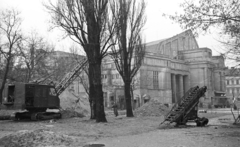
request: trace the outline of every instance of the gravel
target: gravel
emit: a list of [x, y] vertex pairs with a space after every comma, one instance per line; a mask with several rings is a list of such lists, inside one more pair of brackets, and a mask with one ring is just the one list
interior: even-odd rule
[[0, 146], [3, 147], [45, 147], [49, 146], [54, 147], [66, 147], [70, 145], [74, 140], [74, 139], [66, 135], [58, 134], [51, 131], [40, 129], [38, 130], [22, 130], [11, 134], [4, 137], [0, 139]]

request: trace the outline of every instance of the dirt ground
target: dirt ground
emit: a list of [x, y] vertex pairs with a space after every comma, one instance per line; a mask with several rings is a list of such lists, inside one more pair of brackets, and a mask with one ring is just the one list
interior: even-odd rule
[[[164, 119], [164, 115], [169, 112], [169, 108], [158, 101], [158, 99], [151, 99], [150, 101], [134, 111], [135, 117], [129, 118], [125, 117], [125, 111], [119, 111], [120, 116], [115, 117], [111, 109], [105, 110], [108, 123], [97, 123], [93, 120], [89, 119], [89, 110], [88, 100], [83, 98], [79, 98], [67, 91], [60, 97], [61, 101], [62, 115], [63, 118], [58, 120], [34, 121], [24, 121], [0, 120], [0, 147], [161, 147], [228, 147], [240, 147], [240, 125], [233, 125], [233, 117], [230, 115], [215, 113], [199, 113], [199, 117], [205, 117], [210, 119], [209, 124], [205, 127], [196, 127], [196, 123], [190, 122], [187, 126], [177, 128], [172, 125], [168, 126], [164, 125], [158, 126]], [[0, 110], [0, 116], [9, 116], [13, 111]]]
[[46, 146], [59, 146], [66, 147], [64, 146], [81, 147], [99, 147], [103, 146], [108, 147], [156, 147], [160, 146], [165, 147], [199, 147], [206, 146], [210, 147], [214, 146], [219, 147], [239, 147], [240, 143], [240, 125], [232, 125], [233, 119], [231, 115], [221, 114], [211, 114], [205, 113], [200, 115], [211, 119], [206, 127], [196, 127], [194, 123], [189, 123], [187, 127], [174, 128], [173, 126], [165, 128], [158, 125], [163, 121], [163, 116], [139, 116], [131, 118], [127, 118], [124, 116], [113, 117], [110, 113], [107, 117], [108, 123], [97, 123], [93, 120], [91, 120], [87, 117], [82, 118], [78, 117], [68, 118], [56, 120], [38, 121], [22, 121], [0, 120], [0, 147], [33, 147], [37, 146], [41, 147]]

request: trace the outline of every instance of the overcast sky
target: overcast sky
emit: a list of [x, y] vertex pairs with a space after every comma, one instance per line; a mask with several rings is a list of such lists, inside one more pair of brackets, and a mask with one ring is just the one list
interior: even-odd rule
[[[32, 31], [30, 30], [35, 30], [53, 42], [57, 46], [56, 50], [68, 51], [70, 41], [68, 40], [63, 41], [61, 36], [63, 36], [59, 30], [49, 31], [49, 24], [48, 22], [50, 18], [43, 6], [42, 1], [46, 2], [49, 0], [0, 0], [0, 9], [9, 8], [17, 8], [21, 13], [23, 20], [23, 29], [25, 33]], [[144, 31], [144, 35], [146, 39], [146, 42], [149, 42], [166, 38], [173, 36], [180, 33], [184, 31], [180, 27], [178, 24], [172, 22], [172, 21], [162, 17], [162, 13], [173, 14], [178, 11], [180, 11], [179, 4], [184, 0], [146, 0], [147, 4], [146, 14], [147, 16], [147, 22]], [[201, 35], [197, 40], [200, 47], [207, 47], [213, 50], [214, 56], [219, 54], [215, 51], [219, 49], [219, 45], [215, 39], [212, 35], [207, 35], [203, 36]]]

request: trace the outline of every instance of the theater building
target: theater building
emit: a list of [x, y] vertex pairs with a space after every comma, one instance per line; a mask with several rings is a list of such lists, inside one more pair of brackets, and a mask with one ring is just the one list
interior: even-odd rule
[[[164, 104], [172, 105], [173, 104], [180, 101], [181, 98], [188, 89], [195, 86], [207, 86], [207, 91], [204, 98], [201, 99], [201, 103], [205, 106], [209, 105], [216, 92], [225, 92], [226, 88], [225, 83], [225, 69], [224, 58], [221, 56], [212, 56], [212, 51], [208, 48], [200, 48], [193, 34], [190, 30], [188, 30], [169, 38], [147, 43], [146, 44], [146, 54], [144, 58], [143, 64], [139, 70], [133, 81], [133, 107], [135, 108], [140, 106], [151, 98], [158, 99]], [[110, 106], [112, 102], [117, 102], [120, 108], [125, 109], [124, 88], [123, 89], [124, 84], [116, 69], [114, 64], [110, 58], [106, 57], [103, 61], [102, 66], [102, 77], [104, 96], [105, 104], [106, 108]]]

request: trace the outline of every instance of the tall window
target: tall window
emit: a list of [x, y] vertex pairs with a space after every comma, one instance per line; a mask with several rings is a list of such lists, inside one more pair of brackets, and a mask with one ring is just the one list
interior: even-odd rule
[[158, 75], [158, 71], [153, 71], [153, 89], [159, 89], [159, 84]]

